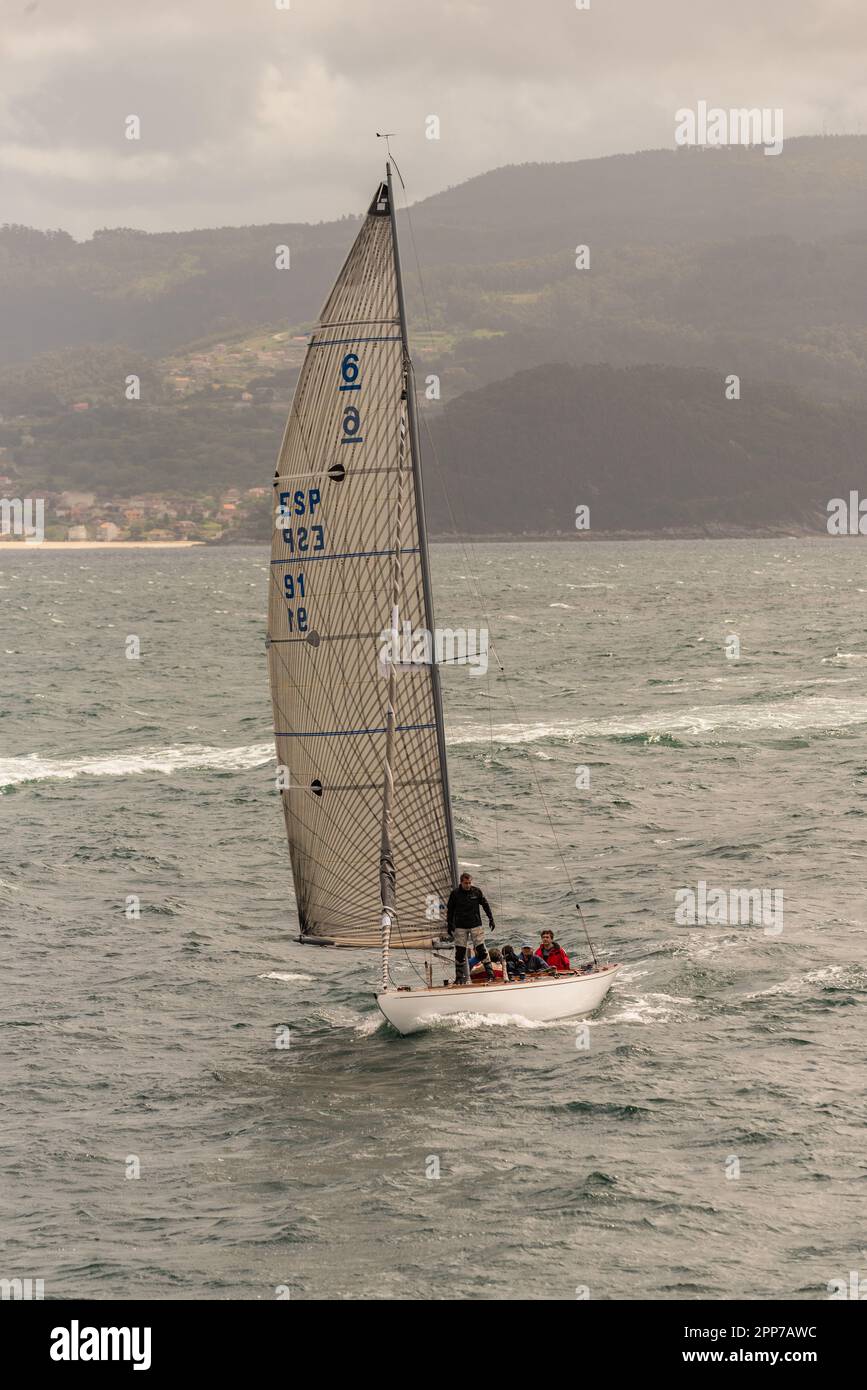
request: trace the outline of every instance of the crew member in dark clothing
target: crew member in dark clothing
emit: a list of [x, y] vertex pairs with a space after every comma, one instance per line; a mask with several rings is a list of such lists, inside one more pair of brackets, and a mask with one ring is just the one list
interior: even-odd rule
[[540, 973], [545, 973], [552, 975], [556, 973], [553, 967], [548, 965], [541, 956], [533, 954], [533, 947], [531, 943], [523, 942], [521, 948], [521, 953], [517, 960], [518, 971], [520, 978]]
[[[517, 978], [519, 974], [519, 958], [515, 953], [511, 944], [507, 944], [503, 947], [502, 954], [509, 981]], [[520, 977], [523, 978], [523, 972]]]
[[481, 909], [485, 912], [492, 932], [495, 928], [492, 910], [481, 888], [473, 886], [471, 875], [465, 872], [460, 875], [459, 887], [453, 890], [449, 897], [447, 909], [447, 929], [455, 944], [455, 985], [469, 984], [469, 972], [467, 960], [467, 946], [472, 945], [480, 963], [484, 966], [486, 978], [490, 983], [495, 978], [484, 939], [485, 933], [481, 921]]

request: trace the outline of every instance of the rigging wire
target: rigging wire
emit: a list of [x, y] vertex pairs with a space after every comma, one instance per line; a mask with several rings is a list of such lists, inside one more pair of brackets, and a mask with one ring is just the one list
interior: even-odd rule
[[[465, 538], [459, 531], [456, 517], [430, 427], [429, 422], [424, 420], [428, 445], [433, 458], [455, 537], [461, 548], [488, 630], [490, 626], [487, 603], [476, 573], [478, 562], [467, 546]], [[532, 762], [528, 760], [553, 841], [563, 868], [565, 879], [569, 886], [593, 961], [599, 964], [576, 890], [537, 771]], [[432, 323], [409, 205], [405, 198], [403, 209], [410, 235], [419, 287], [423, 303], [428, 335], [432, 337]], [[508, 677], [494, 645], [490, 643], [514, 716], [525, 742], [525, 731]], [[401, 176], [401, 186], [406, 194], [405, 182]], [[493, 735], [491, 707], [489, 713], [491, 720], [491, 740]], [[443, 417], [448, 420], [446, 412]]]
[[[494, 797], [493, 805], [496, 853], [498, 892], [497, 912], [498, 920], [503, 909], [502, 871], [499, 816], [497, 810], [497, 801]], [[492, 774], [493, 774], [494, 752], [493, 725], [493, 710], [490, 666], [488, 665], [485, 672], [486, 684], [486, 697], [488, 706], [489, 728], [489, 744]]]

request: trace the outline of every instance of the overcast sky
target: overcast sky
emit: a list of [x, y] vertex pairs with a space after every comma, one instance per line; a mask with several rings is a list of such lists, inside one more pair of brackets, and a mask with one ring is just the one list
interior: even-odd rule
[[[577, 10], [575, 0], [0, 0], [0, 220], [63, 228], [82, 238], [96, 227], [123, 225], [155, 230], [279, 221], [315, 221], [361, 210], [380, 169], [376, 129], [398, 131], [394, 146], [413, 200], [507, 162], [574, 159], [674, 145], [675, 110], [704, 100], [718, 106], [782, 107], [787, 135], [867, 131], [867, 0], [592, 0], [590, 11]], [[141, 140], [125, 139], [127, 116], [141, 118]], [[440, 140], [425, 138], [426, 118], [440, 120]]]

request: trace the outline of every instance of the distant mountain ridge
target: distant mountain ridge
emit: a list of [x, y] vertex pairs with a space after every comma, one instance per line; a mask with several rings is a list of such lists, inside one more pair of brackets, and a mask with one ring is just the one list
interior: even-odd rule
[[[828, 261], [843, 253], [850, 314], [867, 301], [867, 136], [790, 140], [776, 159], [749, 148], [655, 151], [570, 163], [506, 166], [426, 199], [411, 208], [412, 238], [402, 231], [411, 320], [421, 328], [429, 309], [434, 327], [447, 328], [463, 340], [476, 329], [496, 328], [505, 314], [507, 331], [548, 331], [549, 322], [534, 314], [532, 300], [516, 305], [509, 295], [534, 295], [564, 285], [595, 304], [597, 315], [617, 319], [623, 350], [603, 351], [610, 360], [636, 361], [655, 347], [646, 321], [674, 330], [700, 315], [704, 330], [738, 336], [739, 324], [731, 322], [729, 286], [703, 297], [689, 285], [719, 256], [722, 279], [728, 262], [746, 290], [740, 297], [754, 317], [775, 318], [780, 293], [791, 301], [794, 276], [795, 336], [815, 327], [833, 329], [841, 312], [841, 294], [827, 268], [803, 302], [803, 274], [811, 281], [810, 254], [796, 248], [814, 242]], [[13, 226], [0, 229], [0, 362], [25, 361], [35, 353], [78, 344], [117, 343], [158, 356], [205, 336], [233, 332], [258, 324], [298, 325], [314, 317], [356, 231], [357, 218], [338, 221], [149, 234], [126, 229], [98, 232], [89, 242]], [[492, 288], [457, 302], [449, 287], [484, 284], [487, 276]], [[575, 271], [573, 254], [578, 243], [591, 246], [591, 270]], [[292, 269], [275, 269], [276, 246], [290, 245]], [[778, 255], [792, 267], [780, 284], [773, 268]], [[416, 251], [425, 281], [426, 305], [417, 290]], [[843, 344], [862, 364], [862, 341]], [[523, 366], [518, 340], [507, 370]], [[628, 330], [629, 314], [641, 321], [633, 343]], [[679, 261], [685, 254], [688, 273], [681, 284]]]
[[[576, 504], [591, 507], [591, 531], [824, 529], [828, 499], [861, 485], [867, 447], [867, 136], [790, 140], [776, 159], [751, 148], [657, 151], [568, 164], [533, 164], [497, 169], [421, 202], [399, 216], [412, 343], [420, 385], [434, 387], [422, 414], [443, 467], [464, 530], [481, 534], [571, 534]], [[0, 230], [0, 456], [18, 488], [80, 487], [101, 494], [172, 490], [196, 494], [268, 481], [304, 344], [297, 334], [316, 314], [358, 228], [358, 217], [335, 222], [148, 234], [129, 229], [101, 232], [86, 242], [11, 225]], [[452, 530], [434, 475], [428, 487], [433, 531]], [[141, 401], [125, 403], [122, 383], [130, 372], [141, 378]], [[732, 373], [741, 379], [741, 401], [726, 401], [723, 380]], [[275, 269], [276, 247], [290, 246], [291, 270]], [[589, 269], [576, 268], [576, 247], [589, 246]]]

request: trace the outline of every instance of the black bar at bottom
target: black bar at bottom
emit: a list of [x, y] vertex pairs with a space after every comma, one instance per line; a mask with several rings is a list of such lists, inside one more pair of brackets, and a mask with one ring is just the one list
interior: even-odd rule
[[[100, 1370], [160, 1381], [184, 1372], [211, 1373], [225, 1381], [233, 1373], [295, 1378], [312, 1355], [323, 1365], [331, 1364], [335, 1335], [364, 1361], [372, 1352], [371, 1334], [378, 1324], [387, 1342], [381, 1346], [398, 1374], [408, 1374], [431, 1335], [429, 1315], [416, 1323], [411, 1305], [396, 1316], [392, 1305], [370, 1301], [327, 1303], [277, 1298], [260, 1302], [92, 1301], [6, 1302], [3, 1309], [4, 1359], [19, 1375], [32, 1369], [46, 1374], [99, 1376]], [[520, 1333], [527, 1314], [514, 1303], [505, 1306], [507, 1337], [495, 1335], [504, 1313], [491, 1304], [493, 1321], [483, 1347], [472, 1348], [472, 1333], [465, 1351], [484, 1361], [486, 1374], [501, 1361], [513, 1374], [515, 1355], [532, 1357], [534, 1379], [538, 1380], [546, 1350], [555, 1351], [561, 1374], [563, 1356], [574, 1358], [574, 1371], [584, 1376], [592, 1364], [619, 1379], [627, 1371], [660, 1376], [676, 1369], [701, 1376], [709, 1366], [731, 1372], [756, 1366], [772, 1371], [802, 1366], [826, 1376], [858, 1364], [865, 1323], [857, 1299], [786, 1302], [595, 1302], [578, 1298], [559, 1306], [555, 1323], [529, 1312], [533, 1333], [525, 1340]], [[454, 1350], [447, 1338], [439, 1343], [446, 1356]], [[358, 1338], [346, 1340], [357, 1321]], [[393, 1361], [405, 1354], [407, 1363]]]

